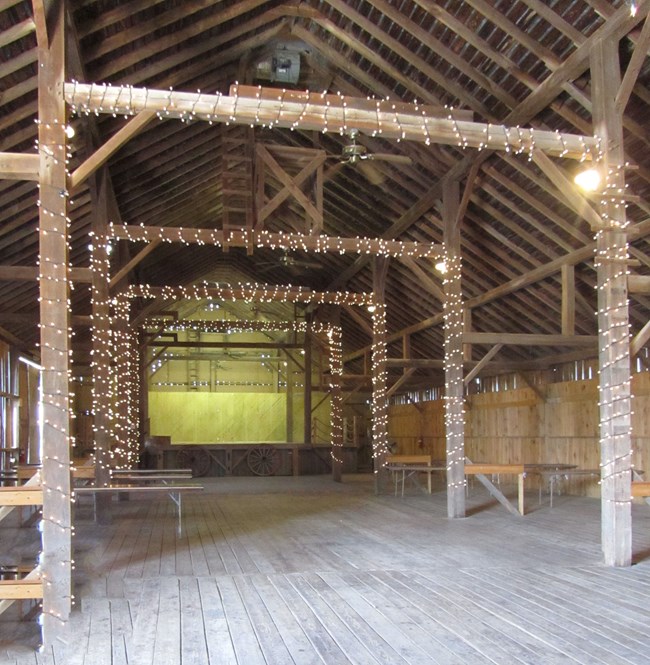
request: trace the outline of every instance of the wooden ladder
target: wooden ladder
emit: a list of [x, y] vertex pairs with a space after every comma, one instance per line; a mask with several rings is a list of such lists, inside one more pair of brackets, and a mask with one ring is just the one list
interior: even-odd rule
[[[223, 214], [222, 219], [222, 229], [224, 233], [224, 251], [228, 250], [228, 240], [230, 232], [246, 230], [252, 232], [254, 225], [253, 183], [254, 145], [254, 130], [247, 126], [231, 125], [223, 127], [222, 142], [222, 168], [221, 177]], [[252, 250], [252, 237], [250, 249]]]

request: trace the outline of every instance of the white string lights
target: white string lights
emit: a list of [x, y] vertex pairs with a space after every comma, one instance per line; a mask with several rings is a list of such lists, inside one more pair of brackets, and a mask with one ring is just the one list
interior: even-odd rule
[[434, 244], [359, 237], [349, 238], [322, 235], [316, 236], [293, 233], [273, 232], [267, 230], [251, 231], [244, 229], [240, 231], [230, 230], [226, 239], [223, 232], [216, 229], [120, 225], [111, 223], [109, 229], [110, 236], [116, 239], [121, 239], [133, 242], [158, 240], [163, 242], [172, 243], [224, 246], [224, 245], [246, 247], [253, 246], [275, 250], [344, 254], [348, 253], [365, 254], [403, 258], [438, 257], [442, 255], [443, 247]]
[[[443, 280], [445, 294], [444, 309], [444, 353], [445, 377], [444, 414], [447, 450], [447, 484], [449, 496], [453, 493], [463, 492], [466, 481], [463, 468], [465, 460], [464, 445], [464, 405], [463, 362], [462, 346], [457, 341], [463, 337], [463, 316], [462, 293], [460, 286], [461, 274], [460, 257], [449, 252], [445, 258], [446, 269]], [[460, 516], [449, 514], [450, 518]]]
[[71, 221], [67, 211], [69, 195], [67, 189], [69, 155], [66, 144], [66, 123], [52, 120], [47, 122], [38, 122], [39, 137], [36, 146], [40, 159], [39, 193], [37, 203], [39, 210], [39, 283], [41, 392], [41, 431], [43, 446], [40, 482], [43, 493], [42, 518], [38, 528], [42, 531], [42, 549], [36, 571], [43, 583], [42, 623], [46, 634], [53, 618], [62, 623], [68, 619], [72, 597], [70, 593], [71, 540], [74, 530], [71, 513], [72, 494], [71, 479], [70, 394], [70, 336], [69, 315], [70, 309], [68, 265], [70, 228]]
[[631, 445], [632, 437], [632, 399], [630, 377], [630, 334], [627, 292], [627, 280], [629, 272], [629, 246], [626, 233], [629, 222], [626, 215], [624, 165], [614, 166], [601, 164], [600, 171], [605, 173], [606, 181], [600, 193], [600, 214], [605, 226], [597, 230], [595, 264], [597, 268], [598, 316], [600, 334], [599, 363], [599, 395], [601, 466], [601, 493], [603, 502], [616, 512], [631, 502], [630, 490], [631, 472], [634, 452]]
[[[206, 298], [205, 289], [217, 290], [209, 297], [224, 300], [224, 293], [234, 300], [241, 299], [266, 302], [278, 301], [283, 302], [291, 295], [299, 295], [306, 298], [313, 297], [318, 301], [340, 298], [342, 303], [350, 299], [351, 304], [365, 304], [373, 297], [368, 294], [336, 293], [314, 293], [298, 287], [272, 287], [256, 284], [235, 285], [223, 284], [216, 288], [203, 285], [184, 287], [161, 287], [160, 291], [145, 285], [131, 287], [112, 300], [115, 313], [113, 322], [116, 341], [115, 350], [115, 361], [122, 370], [118, 371], [119, 383], [117, 388], [116, 413], [127, 412], [129, 417], [115, 428], [115, 439], [122, 443], [109, 453], [110, 463], [116, 465], [116, 457], [119, 453], [126, 455], [127, 463], [135, 461], [137, 453], [137, 433], [139, 429], [139, 415], [138, 411], [139, 385], [138, 363], [135, 354], [135, 332], [129, 328], [130, 302], [135, 297], [164, 298], [179, 297], [201, 299]], [[153, 317], [146, 320], [142, 327], [154, 327], [159, 331], [193, 330], [207, 332], [233, 332], [274, 331], [312, 333], [325, 333], [328, 337], [330, 352], [330, 364], [332, 375], [340, 376], [343, 366], [342, 357], [341, 328], [327, 323], [295, 321], [286, 322], [213, 320], [209, 321], [167, 321]], [[335, 398], [336, 392], [332, 391], [331, 411], [332, 427], [332, 455], [336, 462], [341, 462], [341, 454], [337, 449], [343, 445], [342, 437], [336, 435], [337, 427], [342, 431], [342, 408], [340, 394]]]
[[371, 408], [372, 414], [372, 433], [373, 456], [379, 463], [375, 465], [375, 474], [381, 473], [387, 462], [387, 456], [390, 452], [388, 437], [388, 400], [386, 395], [387, 389], [387, 376], [386, 309], [384, 302], [373, 302], [375, 308], [372, 312], [373, 328], [373, 342], [371, 348], [372, 363], [373, 367], [372, 378], [373, 391]]
[[156, 112], [160, 119], [176, 118], [186, 121], [197, 119], [201, 120], [292, 129], [346, 132], [353, 127], [371, 136], [381, 136], [398, 140], [411, 140], [429, 144], [433, 141], [450, 145], [498, 150], [527, 151], [530, 157], [534, 149], [570, 158], [591, 159], [595, 154], [596, 142], [595, 138], [545, 131], [535, 131], [527, 128], [498, 126], [493, 131], [483, 124], [457, 118], [453, 109], [415, 104], [396, 103], [390, 100], [348, 98], [341, 94], [324, 96], [316, 93], [233, 85], [229, 95], [196, 93], [138, 88], [126, 85], [85, 84], [74, 81], [64, 85], [65, 100], [76, 114], [104, 114], [131, 116], [146, 110]]

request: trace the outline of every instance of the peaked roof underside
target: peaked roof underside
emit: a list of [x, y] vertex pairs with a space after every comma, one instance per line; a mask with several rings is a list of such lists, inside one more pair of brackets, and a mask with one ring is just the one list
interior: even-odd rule
[[[233, 82], [257, 84], [449, 106], [471, 112], [475, 121], [591, 135], [591, 88], [588, 51], [578, 49], [609, 33], [621, 38], [619, 51], [623, 72], [633, 53], [644, 22], [630, 19], [626, 2], [601, 0], [340, 1], [318, 2], [147, 0], [73, 0], [68, 3], [68, 80], [228, 95]], [[331, 236], [392, 238], [442, 243], [441, 178], [461, 163], [461, 194], [473, 161], [482, 158], [461, 228], [463, 295], [467, 301], [594, 242], [594, 233], [526, 154], [496, 152], [483, 156], [476, 150], [360, 136], [360, 142], [371, 152], [409, 156], [411, 163], [373, 162], [373, 172], [327, 160], [323, 190], [323, 232]], [[234, 128], [218, 123], [153, 120], [108, 161], [111, 222], [138, 225], [223, 228], [225, 147]], [[199, 281], [291, 283], [321, 290], [371, 291], [373, 282], [370, 261], [357, 262], [354, 255], [296, 253], [297, 265], [286, 266], [278, 250], [180, 246], [163, 243], [138, 264], [128, 277], [132, 283], [183, 285]], [[37, 50], [31, 2], [0, 1], [0, 151], [33, 153], [36, 136], [37, 90]], [[485, 332], [561, 333], [562, 279], [559, 272], [472, 309], [472, 330]], [[37, 186], [32, 182], [0, 180], [0, 266], [36, 266], [38, 258]], [[421, 271], [392, 258], [387, 277], [388, 331], [394, 334], [441, 312], [440, 278], [430, 260], [418, 260]], [[634, 200], [627, 215], [633, 227], [650, 217], [646, 199], [650, 187], [648, 109], [650, 68], [646, 57], [624, 113], [625, 150], [628, 161], [637, 166], [625, 176]], [[0, 327], [29, 349], [38, 342], [38, 284], [34, 281], [0, 280]], [[127, 122], [123, 117], [73, 117], [71, 171]], [[94, 213], [89, 181], [72, 194], [70, 260], [74, 267], [89, 267], [89, 233]], [[338, 134], [255, 128], [254, 142], [325, 150], [338, 156], [349, 138]], [[596, 272], [591, 258], [576, 263], [576, 335], [596, 335]], [[300, 70], [297, 84], [279, 84], [259, 79], [264, 67], [282, 49], [299, 52]], [[442, 325], [415, 332], [410, 339], [412, 357], [442, 359]], [[355, 317], [342, 308], [345, 354], [366, 347], [372, 341], [357, 317], [371, 318], [363, 309]], [[293, 232], [304, 224], [305, 211], [290, 199], [269, 217], [266, 229]], [[559, 347], [507, 346], [495, 359], [517, 361], [558, 357], [572, 349]], [[630, 240], [634, 274], [649, 273], [647, 232], [640, 232]], [[631, 333], [637, 333], [648, 321], [648, 297], [631, 295]], [[77, 284], [71, 295], [73, 316], [91, 313], [89, 285]], [[143, 248], [143, 244], [122, 242], [112, 257], [113, 271]], [[412, 380], [439, 384], [441, 375], [418, 369]], [[569, 178], [578, 162], [554, 159]], [[281, 188], [278, 178], [267, 178], [267, 197]], [[390, 345], [391, 357], [403, 357], [401, 339]], [[480, 359], [490, 347], [476, 345], [473, 358]], [[82, 326], [74, 339], [85, 341], [89, 332]], [[549, 94], [533, 102], [543, 83]]]

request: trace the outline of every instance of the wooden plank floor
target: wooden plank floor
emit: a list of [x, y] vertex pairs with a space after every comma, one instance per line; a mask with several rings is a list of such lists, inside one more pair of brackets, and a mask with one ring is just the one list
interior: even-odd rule
[[[0, 616], [0, 665], [313, 665], [531, 664], [575, 663], [625, 665], [650, 663], [650, 507], [633, 505], [635, 565], [625, 570], [602, 566], [598, 500], [557, 496], [552, 509], [530, 496], [530, 513], [524, 518], [511, 515], [479, 489], [473, 490], [468, 502], [470, 518], [448, 521], [444, 491], [428, 496], [414, 490], [401, 497], [373, 495], [371, 476], [352, 476], [335, 485], [328, 477], [207, 479], [205, 494], [185, 496], [182, 528], [179, 533], [173, 505], [167, 498], [149, 496], [113, 504], [114, 521], [107, 528], [93, 524], [88, 503], [78, 505], [75, 544], [77, 604], [61, 643], [50, 654], [35, 653], [39, 633], [34, 622], [19, 621], [15, 613]], [[15, 538], [25, 540], [24, 532], [17, 528]]]

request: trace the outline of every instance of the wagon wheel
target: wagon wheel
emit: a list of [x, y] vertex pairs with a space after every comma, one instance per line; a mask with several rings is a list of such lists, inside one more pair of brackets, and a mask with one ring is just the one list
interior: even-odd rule
[[247, 461], [249, 469], [256, 475], [265, 476], [274, 475], [278, 469], [280, 464], [280, 456], [278, 450], [272, 446], [260, 446], [249, 450], [247, 454]]
[[177, 455], [177, 463], [180, 468], [191, 468], [193, 477], [202, 477], [207, 475], [210, 469], [211, 464], [211, 460], [207, 451], [197, 447], [187, 447], [180, 450]]

